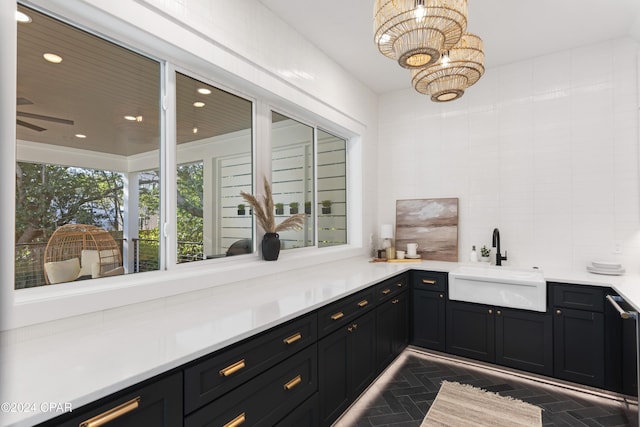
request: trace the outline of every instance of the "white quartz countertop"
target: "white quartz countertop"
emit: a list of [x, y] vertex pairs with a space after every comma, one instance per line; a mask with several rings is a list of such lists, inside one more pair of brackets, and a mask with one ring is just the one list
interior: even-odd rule
[[[426, 261], [419, 263], [370, 263], [365, 257], [357, 257], [189, 293], [5, 332], [0, 335], [0, 426], [30, 426], [61, 414], [60, 409], [70, 405], [73, 409], [196, 359], [303, 314], [409, 269], [417, 269], [448, 272], [457, 267], [457, 263]], [[627, 274], [623, 276], [599, 276], [585, 272], [581, 274], [544, 271], [545, 278], [550, 281], [612, 287], [637, 309], [640, 305], [640, 274]]]

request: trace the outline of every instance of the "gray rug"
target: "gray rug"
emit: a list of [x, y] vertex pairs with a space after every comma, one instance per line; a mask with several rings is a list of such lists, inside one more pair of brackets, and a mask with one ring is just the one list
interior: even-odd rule
[[451, 427], [482, 426], [493, 427], [501, 426], [508, 427], [518, 426], [529, 427], [537, 427], [542, 425], [542, 417], [541, 408], [513, 398], [501, 396], [472, 386], [453, 382], [443, 381], [435, 400], [420, 427], [444, 426]]

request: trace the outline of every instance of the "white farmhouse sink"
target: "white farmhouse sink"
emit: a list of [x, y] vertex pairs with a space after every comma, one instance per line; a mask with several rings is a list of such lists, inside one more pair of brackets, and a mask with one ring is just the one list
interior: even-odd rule
[[546, 283], [542, 271], [537, 269], [521, 269], [506, 267], [499, 267], [487, 265], [473, 266], [464, 265], [449, 273], [449, 299], [454, 300], [545, 312], [547, 308]]

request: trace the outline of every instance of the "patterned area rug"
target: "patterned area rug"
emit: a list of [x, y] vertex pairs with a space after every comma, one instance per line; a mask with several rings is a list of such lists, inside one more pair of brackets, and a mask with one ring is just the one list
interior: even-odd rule
[[422, 423], [421, 427], [445, 426], [450, 427], [482, 426], [493, 427], [499, 426], [510, 427], [518, 426], [529, 427], [542, 426], [542, 417], [541, 408], [509, 397], [505, 397], [468, 385], [455, 382], [443, 381], [440, 389], [433, 404]]

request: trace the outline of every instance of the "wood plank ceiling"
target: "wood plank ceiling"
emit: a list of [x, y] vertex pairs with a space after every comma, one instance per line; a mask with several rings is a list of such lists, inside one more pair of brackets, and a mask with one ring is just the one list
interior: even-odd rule
[[[17, 139], [124, 156], [136, 155], [159, 149], [160, 135], [160, 63], [156, 61], [20, 5], [19, 9], [31, 18], [31, 23], [18, 23], [17, 118], [23, 125], [17, 125]], [[181, 143], [208, 138], [250, 128], [252, 120], [252, 107], [251, 102], [179, 74], [176, 80], [177, 94], [177, 141]], [[47, 52], [54, 53], [64, 58], [61, 63], [55, 64], [45, 61], [42, 55]], [[126, 115], [143, 117], [142, 121], [130, 121], [123, 119]], [[199, 94], [196, 89], [206, 87], [213, 92], [208, 95]], [[73, 124], [60, 123], [53, 118], [69, 119]], [[199, 108], [192, 106], [195, 101], [202, 101], [206, 106]], [[51, 117], [48, 121], [33, 114]], [[77, 138], [75, 134], [84, 134], [87, 138]], [[199, 128], [197, 133], [192, 132], [194, 127]]]

